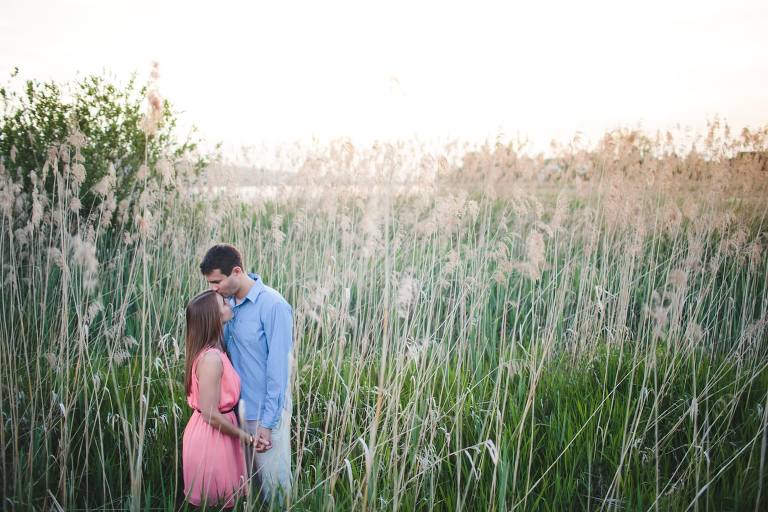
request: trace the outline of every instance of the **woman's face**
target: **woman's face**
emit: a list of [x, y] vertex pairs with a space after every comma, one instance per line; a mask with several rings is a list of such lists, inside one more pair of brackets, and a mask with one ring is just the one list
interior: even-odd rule
[[219, 309], [222, 325], [233, 318], [233, 312], [231, 307], [228, 301], [223, 298], [222, 296], [217, 293], [216, 295], [219, 305]]

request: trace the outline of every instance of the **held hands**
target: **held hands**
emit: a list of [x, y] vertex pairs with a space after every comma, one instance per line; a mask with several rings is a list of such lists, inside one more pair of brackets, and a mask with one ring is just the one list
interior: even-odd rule
[[258, 427], [257, 433], [255, 437], [255, 448], [257, 452], [264, 452], [272, 448], [271, 436], [272, 430], [264, 427]]
[[256, 435], [252, 435], [242, 429], [240, 432], [240, 440], [244, 445], [253, 447], [256, 452], [262, 453], [272, 448], [271, 435], [271, 429], [259, 427]]

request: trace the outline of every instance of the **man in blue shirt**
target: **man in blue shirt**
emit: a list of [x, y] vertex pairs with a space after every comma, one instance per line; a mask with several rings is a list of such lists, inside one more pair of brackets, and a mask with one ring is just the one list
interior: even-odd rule
[[256, 439], [255, 451], [248, 447], [246, 454], [249, 461], [251, 475], [260, 479], [264, 500], [282, 497], [276, 492], [279, 486], [286, 497], [291, 493], [291, 466], [290, 427], [292, 404], [290, 388], [293, 330], [292, 308], [279, 292], [265, 285], [258, 275], [244, 272], [240, 252], [230, 244], [218, 244], [209, 249], [200, 265], [200, 269], [212, 289], [228, 299], [233, 311], [233, 318], [225, 326], [224, 335], [226, 347], [233, 365], [241, 380], [241, 398], [244, 402], [247, 425], [243, 425]]

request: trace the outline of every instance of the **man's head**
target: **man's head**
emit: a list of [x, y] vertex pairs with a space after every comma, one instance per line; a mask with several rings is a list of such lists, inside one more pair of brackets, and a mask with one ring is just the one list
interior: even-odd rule
[[205, 277], [209, 284], [211, 289], [225, 297], [235, 296], [243, 284], [243, 280], [248, 280], [247, 275], [243, 269], [243, 265], [242, 258], [238, 250], [233, 246], [229, 244], [217, 244], [210, 248], [205, 255], [200, 265], [200, 270]]

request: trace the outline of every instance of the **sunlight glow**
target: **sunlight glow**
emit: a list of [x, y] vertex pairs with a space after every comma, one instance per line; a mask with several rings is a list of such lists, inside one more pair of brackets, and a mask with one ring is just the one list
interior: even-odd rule
[[718, 114], [736, 128], [759, 125], [768, 120], [768, 58], [768, 3], [763, 1], [585, 2], [254, 2], [191, 2], [16, 1], [2, 0], [0, 23], [0, 72], [5, 77], [17, 65], [24, 77], [65, 79], [106, 69], [123, 78], [135, 70], [143, 80], [153, 60], [161, 62], [161, 92], [184, 112], [183, 122], [197, 125], [208, 140], [224, 142], [226, 147], [276, 143], [299, 139], [346, 137], [363, 142], [383, 138], [459, 138], [474, 140], [527, 136], [540, 147], [553, 138], [565, 139], [578, 131], [591, 138], [619, 125], [662, 130], [679, 124], [701, 130], [707, 120]]

